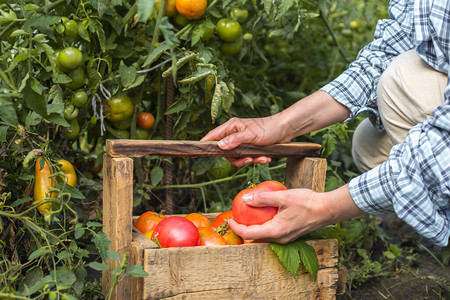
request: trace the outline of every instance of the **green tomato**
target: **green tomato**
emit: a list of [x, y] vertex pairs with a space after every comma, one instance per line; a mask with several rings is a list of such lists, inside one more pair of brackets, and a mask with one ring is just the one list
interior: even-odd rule
[[247, 21], [249, 15], [247, 9], [243, 8], [233, 8], [231, 11], [230, 16], [231, 14], [231, 18], [241, 23]]
[[148, 130], [137, 127], [136, 130], [136, 139], [140, 140], [144, 140], [148, 139], [149, 135], [150, 135], [150, 131]]
[[74, 20], [69, 20], [66, 22], [64, 22], [65, 31], [64, 33], [66, 37], [72, 38], [76, 38], [78, 35], [78, 23]]
[[119, 129], [120, 130], [116, 130], [116, 135], [120, 136], [117, 138], [124, 139], [128, 139], [130, 138], [130, 134], [129, 130]]
[[125, 130], [123, 129], [127, 129], [131, 127], [131, 118], [129, 118], [124, 120], [112, 122], [113, 126], [118, 129]]
[[81, 90], [74, 93], [71, 99], [71, 103], [75, 106], [80, 108], [85, 106], [88, 100], [88, 97], [86, 92], [82, 90]]
[[242, 36], [235, 41], [234, 42], [222, 43], [220, 47], [221, 52], [228, 55], [233, 55], [238, 53], [242, 47], [243, 43], [243, 41]]
[[237, 40], [241, 35], [242, 31], [241, 25], [235, 20], [227, 19], [220, 19], [217, 23], [216, 28], [220, 39], [226, 42], [233, 42]]
[[66, 128], [65, 131], [65, 135], [68, 139], [72, 140], [76, 138], [79, 134], [80, 132], [80, 128], [77, 119], [73, 119], [70, 123], [70, 128]]
[[358, 29], [359, 27], [359, 23], [356, 21], [354, 20], [349, 23], [349, 27], [352, 29]]
[[81, 88], [84, 84], [85, 80], [85, 73], [83, 67], [79, 67], [79, 68], [72, 70], [68, 73], [69, 77], [73, 80], [72, 81], [64, 85], [68, 88], [74, 90]]
[[113, 122], [120, 121], [122, 121], [130, 118], [133, 114], [134, 110], [134, 106], [129, 96], [125, 95], [126, 96], [119, 97], [112, 99], [106, 100], [109, 106], [109, 110], [107, 116], [108, 119]]
[[64, 116], [67, 121], [71, 121], [77, 118], [77, 117], [79, 113], [79, 109], [75, 107], [71, 104], [70, 104], [66, 106], [64, 110]]
[[247, 34], [246, 32], [243, 36], [243, 39], [248, 42], [249, 40], [250, 42], [253, 38], [253, 35], [252, 34], [247, 32]]
[[176, 25], [178, 25], [180, 27], [184, 27], [191, 22], [186, 18], [180, 14], [178, 14], [174, 16], [173, 19]]
[[83, 60], [83, 56], [80, 50], [76, 48], [72, 47], [67, 47], [60, 51], [57, 57], [58, 62], [63, 68], [71, 70], [78, 68], [81, 64]]
[[217, 179], [223, 178], [229, 176], [232, 171], [234, 168], [232, 164], [229, 161], [222, 157], [216, 157], [210, 167], [209, 171], [214, 178]]

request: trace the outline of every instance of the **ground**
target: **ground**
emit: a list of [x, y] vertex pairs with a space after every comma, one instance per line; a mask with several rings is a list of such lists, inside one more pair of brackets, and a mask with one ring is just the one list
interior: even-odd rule
[[347, 290], [346, 294], [338, 297], [338, 300], [357, 299], [372, 300], [401, 299], [450, 299], [450, 266], [443, 265], [439, 247], [433, 245], [429, 242], [421, 237], [409, 226], [392, 215], [383, 216], [381, 225], [392, 242], [400, 245], [401, 247], [412, 246], [414, 251], [417, 255], [415, 261], [409, 265], [399, 265], [397, 270], [393, 270], [391, 274], [370, 279], [358, 287], [353, 287]]

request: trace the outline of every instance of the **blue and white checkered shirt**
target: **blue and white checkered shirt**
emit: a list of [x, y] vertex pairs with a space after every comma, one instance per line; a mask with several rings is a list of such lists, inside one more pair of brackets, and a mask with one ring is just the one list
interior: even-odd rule
[[[371, 214], [379, 214], [393, 211], [419, 233], [439, 246], [447, 245], [450, 233], [450, 77], [444, 93], [444, 104], [435, 108], [433, 112], [433, 118], [427, 118], [424, 122], [413, 127], [409, 132], [405, 142], [394, 146], [391, 151], [388, 160], [375, 168], [350, 181], [350, 193], [357, 206], [362, 210]], [[372, 111], [377, 128], [383, 128], [377, 108], [376, 89], [381, 74], [396, 56], [408, 50], [415, 48], [419, 56], [434, 69], [449, 75], [450, 41], [450, 0], [391, 0], [389, 7], [390, 19], [378, 21], [373, 41], [361, 50], [357, 58], [344, 73], [322, 89], [351, 110], [350, 119], [365, 111]]]

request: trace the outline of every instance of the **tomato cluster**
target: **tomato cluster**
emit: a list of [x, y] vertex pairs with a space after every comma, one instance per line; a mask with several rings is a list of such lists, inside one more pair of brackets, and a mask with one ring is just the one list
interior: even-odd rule
[[150, 211], [143, 214], [136, 220], [134, 227], [150, 239], [156, 242], [161, 248], [180, 247], [203, 246], [234, 245], [239, 245], [244, 243], [243, 239], [234, 233], [228, 225], [227, 221], [232, 217], [232, 211], [230, 210], [218, 215], [212, 222], [204, 215], [197, 213], [190, 213], [184, 217], [174, 216], [167, 216]]

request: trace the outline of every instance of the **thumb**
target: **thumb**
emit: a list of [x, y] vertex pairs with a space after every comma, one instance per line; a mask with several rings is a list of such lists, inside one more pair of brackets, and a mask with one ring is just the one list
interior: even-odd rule
[[256, 192], [244, 194], [242, 197], [242, 201], [248, 205], [256, 207], [272, 206], [276, 207], [280, 207], [284, 206], [287, 191], [275, 191], [271, 192]]

